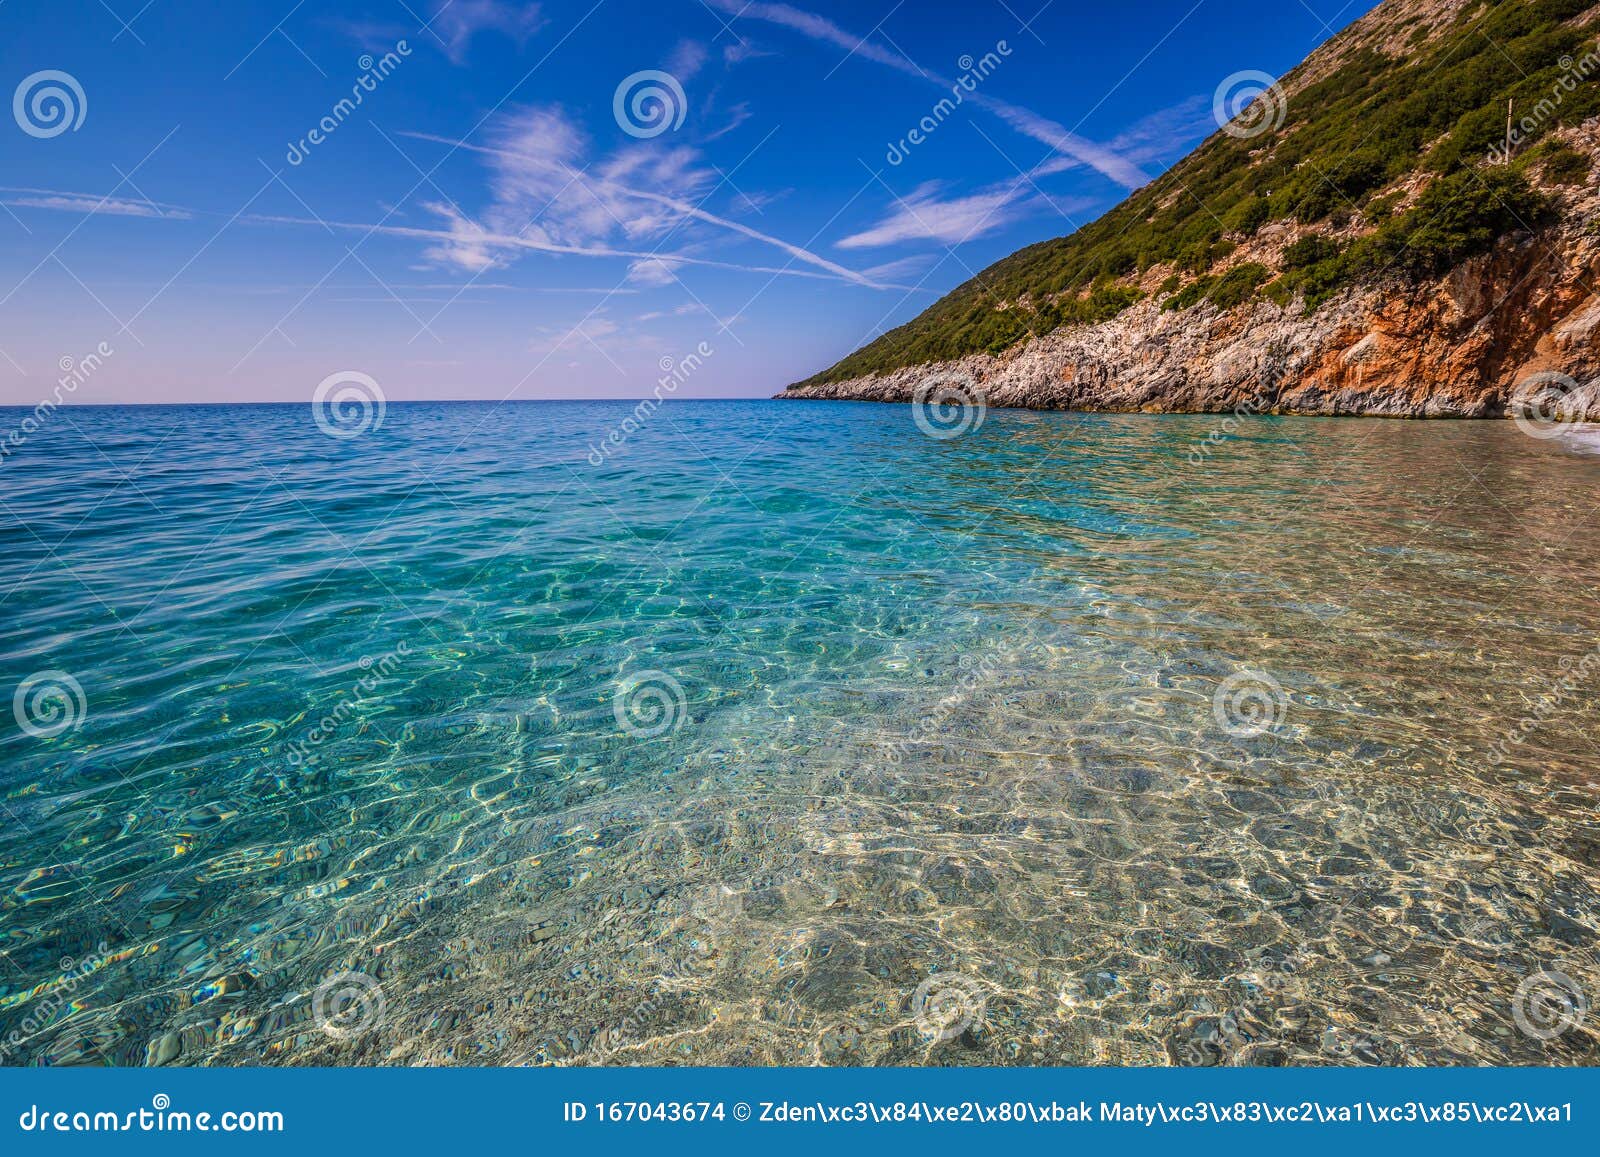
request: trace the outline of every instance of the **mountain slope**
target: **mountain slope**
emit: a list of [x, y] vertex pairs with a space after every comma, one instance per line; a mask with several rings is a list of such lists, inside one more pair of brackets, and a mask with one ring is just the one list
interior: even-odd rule
[[[993, 265], [912, 320], [780, 396], [910, 400], [930, 376], [969, 378], [990, 404], [1114, 410], [1223, 410], [1250, 407], [1279, 412], [1489, 416], [1504, 412], [1520, 380], [1543, 368], [1587, 378], [1600, 370], [1587, 346], [1600, 309], [1590, 287], [1600, 283], [1594, 167], [1600, 152], [1600, 5], [1590, 0], [1389, 0], [1321, 47], [1257, 103], [1168, 172], [1074, 235], [1032, 245]], [[1505, 149], [1508, 101], [1518, 117], [1509, 158]]]

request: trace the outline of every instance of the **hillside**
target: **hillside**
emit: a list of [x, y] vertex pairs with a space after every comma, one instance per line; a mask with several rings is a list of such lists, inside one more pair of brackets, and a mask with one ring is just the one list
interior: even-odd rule
[[[1284, 412], [1495, 415], [1503, 412], [1520, 375], [1543, 369], [1593, 376], [1588, 340], [1600, 310], [1590, 288], [1600, 270], [1594, 169], [1600, 153], [1600, 5], [1590, 0], [1389, 0], [1313, 53], [1271, 94], [1173, 168], [1078, 233], [1025, 248], [988, 268], [917, 317], [779, 396], [909, 399], [932, 372], [973, 378], [991, 404], [1117, 410], [1224, 410], [1250, 398], [1260, 409]], [[1507, 156], [1507, 102], [1519, 122]]]

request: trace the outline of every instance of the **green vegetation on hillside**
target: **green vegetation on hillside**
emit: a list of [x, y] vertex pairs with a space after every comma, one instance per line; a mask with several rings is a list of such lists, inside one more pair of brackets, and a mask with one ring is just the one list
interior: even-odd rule
[[[1514, 164], [1489, 164], [1490, 150], [1504, 147], [1507, 100], [1521, 110], [1538, 107], [1594, 44], [1594, 33], [1564, 23], [1593, 7], [1595, 0], [1485, 0], [1437, 37], [1413, 44], [1411, 56], [1395, 59], [1367, 49], [1350, 50], [1335, 73], [1293, 93], [1282, 128], [1251, 140], [1217, 133], [1173, 169], [1073, 235], [1029, 246], [991, 266], [922, 313], [808, 381], [827, 382], [985, 351], [998, 352], [1032, 334], [1113, 317], [1142, 296], [1131, 281], [1155, 265], [1179, 269], [1161, 287], [1165, 308], [1183, 308], [1205, 299], [1224, 309], [1262, 296], [1282, 302], [1300, 293], [1313, 308], [1344, 285], [1370, 276], [1431, 276], [1490, 248], [1500, 236], [1546, 223], [1551, 206], [1529, 183], [1530, 172], [1556, 185], [1588, 179], [1587, 158], [1554, 140], [1533, 143], [1554, 129], [1600, 114], [1600, 76], [1579, 81], [1522, 140]], [[1357, 220], [1367, 230], [1350, 244], [1317, 235], [1290, 245], [1277, 271], [1252, 262], [1214, 273], [1214, 266], [1263, 226], [1276, 220], [1340, 229]], [[1395, 182], [1413, 174], [1428, 182], [1414, 204], [1396, 215]]]

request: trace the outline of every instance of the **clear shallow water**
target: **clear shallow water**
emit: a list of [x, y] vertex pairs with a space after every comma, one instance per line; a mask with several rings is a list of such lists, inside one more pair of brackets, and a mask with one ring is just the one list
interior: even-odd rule
[[[64, 410], [0, 469], [0, 691], [52, 670], [82, 687], [67, 716], [0, 712], [0, 1042], [7, 1063], [1026, 1063], [1595, 1063], [1595, 1016], [1547, 1041], [1518, 1029], [1517, 986], [1542, 969], [1600, 991], [1600, 758], [1593, 701], [1600, 671], [1600, 461], [1501, 424], [1257, 418], [1200, 454], [1220, 420], [991, 412], [980, 430], [949, 442], [922, 436], [904, 407], [820, 403], [670, 404], [599, 468], [586, 458], [631, 406], [391, 406], [381, 430], [345, 442], [322, 435], [305, 406]], [[916, 1018], [918, 985], [931, 976], [982, 1013], [950, 1040]], [[318, 988], [351, 971], [369, 978], [352, 1013], [319, 1027]]]

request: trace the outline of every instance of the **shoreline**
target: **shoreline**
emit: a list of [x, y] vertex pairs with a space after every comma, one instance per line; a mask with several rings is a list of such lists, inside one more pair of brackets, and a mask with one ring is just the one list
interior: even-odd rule
[[1117, 413], [1258, 414], [1416, 418], [1504, 418], [1554, 407], [1569, 420], [1600, 421], [1600, 227], [1600, 190], [1574, 197], [1560, 224], [1505, 238], [1490, 251], [1424, 282], [1391, 276], [1347, 288], [1310, 311], [1300, 297], [1283, 303], [1261, 300], [1222, 309], [1205, 300], [1179, 309], [1149, 274], [1138, 288], [1145, 296], [1111, 319], [1035, 333], [1004, 349], [824, 380], [834, 369], [795, 383], [774, 396], [780, 400], [955, 401], [962, 397], [996, 408]]
[[[1337, 420], [1368, 419], [1404, 422], [1494, 422], [1515, 421], [1515, 415], [1508, 411], [1477, 414], [1447, 413], [1402, 413], [1378, 411], [1305, 411], [1281, 409], [1189, 409], [1167, 408], [1132, 409], [1094, 408], [1063, 405], [1021, 405], [984, 401], [985, 409], [1029, 413], [1057, 413], [1114, 416], [1155, 417], [1304, 418], [1319, 418]], [[887, 405], [939, 405], [938, 399], [920, 401], [916, 397], [890, 398], [793, 392], [785, 390], [766, 399], [774, 401], [816, 401]], [[1600, 418], [1582, 420], [1579, 425], [1600, 425]]]

